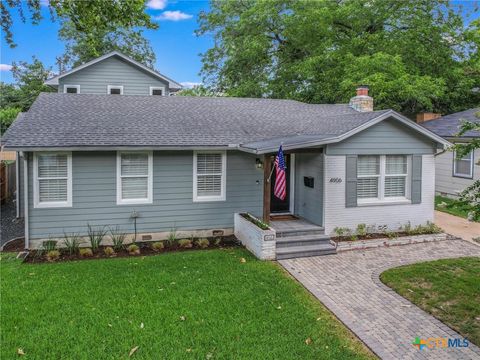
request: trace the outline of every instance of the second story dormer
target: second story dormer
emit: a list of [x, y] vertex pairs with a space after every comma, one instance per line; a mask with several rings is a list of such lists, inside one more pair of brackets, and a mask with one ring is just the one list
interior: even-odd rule
[[138, 95], [167, 96], [181, 89], [180, 84], [150, 68], [134, 60], [119, 52], [114, 51], [72, 69], [48, 80], [44, 83], [57, 89], [59, 93], [87, 94]]

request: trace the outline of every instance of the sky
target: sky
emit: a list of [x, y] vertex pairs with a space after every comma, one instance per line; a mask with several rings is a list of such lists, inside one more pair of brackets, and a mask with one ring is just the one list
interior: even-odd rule
[[[155, 69], [187, 87], [201, 82], [200, 71], [202, 65], [200, 55], [213, 45], [213, 39], [207, 36], [197, 37], [193, 32], [198, 28], [197, 17], [201, 10], [208, 11], [209, 7], [208, 1], [204, 0], [191, 1], [183, 0], [147, 0], [147, 11], [160, 26], [158, 30], [148, 30], [143, 33], [150, 41], [157, 58]], [[48, 8], [43, 5], [42, 10], [45, 19], [38, 25], [33, 25], [21, 22], [16, 11], [14, 13], [14, 25], [12, 29], [17, 47], [12, 49], [7, 45], [2, 36], [0, 50], [0, 80], [9, 83], [14, 81], [9, 70], [13, 61], [31, 61], [33, 54], [47, 66], [51, 66], [56, 73], [55, 57], [63, 53], [64, 44], [56, 38], [59, 26], [58, 22], [51, 23]], [[462, 6], [465, 19], [467, 23], [480, 15], [478, 11], [472, 14], [478, 2], [466, 0], [467, 1], [451, 1], [456, 5]], [[49, 0], [41, 0], [41, 4], [46, 4]], [[466, 13], [470, 13], [470, 18], [466, 17]]]
[[[149, 39], [156, 56], [156, 69], [163, 74], [188, 87], [201, 81], [199, 74], [201, 67], [200, 53], [204, 52], [214, 44], [210, 37], [197, 37], [193, 32], [198, 28], [197, 17], [201, 10], [208, 10], [208, 1], [147, 0], [147, 11], [159, 25], [159, 30], [148, 30], [144, 32], [145, 37]], [[64, 47], [63, 42], [56, 39], [59, 26], [58, 22], [51, 23], [48, 8], [44, 6], [41, 11], [45, 19], [38, 25], [32, 25], [27, 22], [23, 23], [19, 20], [18, 14], [14, 13], [14, 25], [12, 29], [17, 47], [10, 49], [2, 36], [0, 51], [0, 80], [9, 83], [14, 82], [9, 67], [13, 61], [31, 61], [33, 54], [47, 66], [52, 66], [53, 71], [58, 72], [55, 57], [63, 53]]]

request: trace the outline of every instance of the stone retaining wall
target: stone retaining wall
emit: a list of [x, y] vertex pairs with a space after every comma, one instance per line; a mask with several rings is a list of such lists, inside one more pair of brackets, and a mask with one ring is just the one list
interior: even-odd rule
[[337, 252], [347, 251], [352, 250], [357, 250], [387, 246], [392, 246], [403, 245], [428, 242], [437, 241], [447, 240], [447, 234], [443, 233], [438, 234], [416, 235], [409, 236], [405, 236], [389, 239], [391, 238], [383, 238], [367, 240], [347, 241], [342, 241], [337, 243]]

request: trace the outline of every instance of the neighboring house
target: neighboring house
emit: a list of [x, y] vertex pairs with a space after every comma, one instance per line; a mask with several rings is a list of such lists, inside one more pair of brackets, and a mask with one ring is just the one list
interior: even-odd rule
[[[435, 159], [436, 167], [436, 174], [435, 189], [438, 194], [454, 197], [458, 196], [464, 189], [475, 181], [480, 179], [480, 148], [461, 158], [457, 158], [455, 152], [450, 150], [437, 154]], [[475, 108], [464, 111], [425, 121], [421, 122], [421, 125], [440, 136], [453, 143], [465, 143], [474, 138], [480, 138], [480, 132], [470, 131], [459, 137], [455, 136], [458, 134], [462, 120], [466, 120], [472, 122], [480, 122], [480, 118], [475, 115], [480, 112], [480, 108]]]
[[[139, 239], [164, 239], [173, 228], [183, 235], [210, 236], [215, 229], [232, 234], [235, 212], [249, 212], [270, 222], [270, 213], [295, 214], [331, 235], [336, 227], [356, 228], [357, 224], [384, 225], [395, 229], [408, 222], [415, 225], [433, 221], [435, 154], [450, 143], [392, 110], [373, 111], [373, 99], [368, 96], [368, 88], [360, 87], [350, 104], [328, 105], [307, 104], [290, 100], [165, 96], [152, 96], [151, 87], [165, 86], [160, 95], [166, 95], [179, 88], [177, 83], [114, 52], [46, 82], [59, 87], [59, 93], [42, 93], [27, 112], [10, 127], [2, 140], [5, 148], [19, 152], [22, 160], [21, 201], [26, 227], [26, 247], [39, 247], [44, 239], [74, 232], [85, 235], [87, 224], [118, 227], [131, 234], [136, 221]], [[282, 143], [286, 155], [287, 171], [287, 198], [282, 202], [272, 195], [275, 178], [269, 181], [274, 156]]]

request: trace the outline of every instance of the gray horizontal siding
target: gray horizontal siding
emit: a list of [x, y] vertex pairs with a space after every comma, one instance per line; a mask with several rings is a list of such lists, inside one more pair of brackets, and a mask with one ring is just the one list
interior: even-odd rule
[[[295, 155], [295, 213], [315, 224], [319, 225], [323, 225], [323, 154], [314, 154], [300, 153]], [[314, 188], [309, 188], [304, 185], [304, 176], [314, 177]]]
[[[210, 202], [193, 202], [193, 154], [190, 150], [180, 152], [154, 152], [153, 168], [153, 204], [145, 205], [116, 205], [116, 152], [76, 152], [72, 153], [73, 179], [73, 208], [33, 209], [32, 179], [30, 174], [29, 198], [30, 202], [30, 239], [61, 235], [63, 231], [85, 233], [87, 224], [98, 225], [119, 226], [127, 232], [133, 232], [133, 223], [129, 216], [134, 209], [141, 215], [137, 220], [138, 232], [156, 232], [169, 231], [173, 226], [180, 230], [195, 230], [233, 227], [233, 213], [240, 211], [248, 211], [257, 215], [262, 214], [263, 172], [255, 168], [255, 156], [235, 151], [227, 152], [227, 168], [226, 201]], [[30, 161], [29, 170], [31, 175], [32, 166]]]
[[443, 193], [450, 195], [456, 196], [463, 190], [470, 185], [476, 180], [480, 180], [480, 165], [478, 165], [480, 161], [480, 150], [476, 150], [474, 153], [474, 164], [473, 179], [462, 178], [453, 176], [453, 163], [454, 155], [450, 150], [435, 157], [435, 163], [436, 171], [435, 186], [436, 192]]
[[326, 154], [331, 155], [379, 154], [434, 154], [436, 147], [436, 143], [424, 136], [393, 119], [387, 119], [362, 131], [343, 141], [335, 144], [327, 145]]
[[107, 94], [107, 85], [124, 85], [124, 95], [149, 95], [149, 90], [150, 86], [156, 86], [165, 87], [166, 95], [168, 95], [168, 83], [161, 80], [115, 57], [111, 57], [64, 77], [59, 80], [58, 92], [63, 93], [65, 84], [70, 85], [80, 85], [80, 93], [85, 94]]

